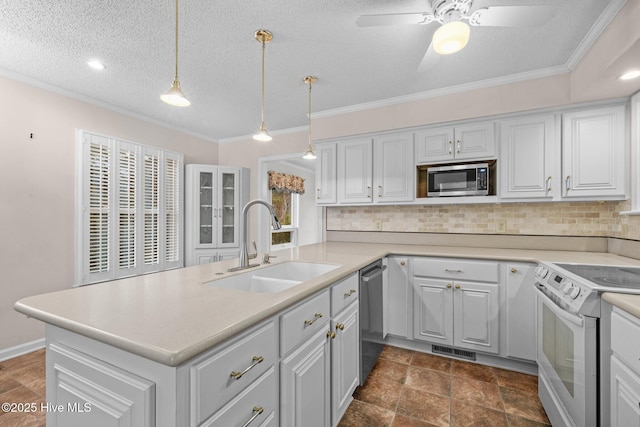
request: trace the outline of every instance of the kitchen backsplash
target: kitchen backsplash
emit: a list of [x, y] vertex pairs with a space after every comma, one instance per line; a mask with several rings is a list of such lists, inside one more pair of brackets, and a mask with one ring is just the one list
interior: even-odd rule
[[334, 207], [327, 208], [327, 231], [374, 231], [430, 233], [534, 235], [547, 236], [590, 236], [622, 238], [640, 241], [640, 216], [620, 216], [619, 212], [629, 210], [631, 204], [627, 201], [621, 202], [582, 202], [489, 204], [461, 205], [400, 206]]

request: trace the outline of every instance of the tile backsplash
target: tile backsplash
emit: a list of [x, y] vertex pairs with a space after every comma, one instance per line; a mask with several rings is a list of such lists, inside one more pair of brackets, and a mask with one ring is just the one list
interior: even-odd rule
[[430, 233], [533, 235], [548, 236], [584, 236], [613, 237], [640, 241], [640, 216], [620, 216], [619, 212], [629, 210], [631, 204], [627, 201], [620, 202], [574, 202], [540, 203], [478, 204], [472, 205], [434, 205], [426, 206], [410, 205], [388, 206], [366, 206], [333, 207], [327, 208], [327, 231], [374, 231]]

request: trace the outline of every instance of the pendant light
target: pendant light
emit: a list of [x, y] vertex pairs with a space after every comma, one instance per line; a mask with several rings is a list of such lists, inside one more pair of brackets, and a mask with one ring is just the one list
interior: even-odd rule
[[264, 80], [265, 74], [264, 69], [265, 47], [266, 43], [270, 42], [273, 37], [272, 33], [267, 30], [262, 29], [256, 31], [254, 35], [255, 39], [262, 44], [262, 92], [261, 119], [261, 123], [258, 131], [253, 137], [253, 139], [259, 141], [263, 142], [267, 142], [272, 140], [272, 138], [267, 130], [265, 126], [264, 115]]
[[308, 116], [309, 123], [308, 128], [308, 145], [306, 153], [301, 157], [304, 159], [311, 160], [316, 159], [316, 155], [313, 150], [311, 132], [311, 102], [312, 84], [316, 82], [317, 78], [313, 76], [308, 76], [304, 78], [304, 82], [309, 86], [309, 94], [308, 105], [309, 109]]
[[178, 0], [176, 0], [176, 7], [175, 44], [175, 76], [172, 84], [169, 90], [164, 94], [160, 96], [161, 100], [168, 104], [175, 106], [184, 107], [189, 106], [190, 102], [183, 93], [180, 87], [180, 83], [178, 77]]

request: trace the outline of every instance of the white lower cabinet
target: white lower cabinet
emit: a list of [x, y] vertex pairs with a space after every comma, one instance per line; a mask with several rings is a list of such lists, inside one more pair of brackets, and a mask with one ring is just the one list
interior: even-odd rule
[[332, 337], [331, 344], [331, 402], [332, 426], [337, 425], [353, 399], [352, 395], [359, 383], [360, 362], [359, 357], [359, 316], [358, 303], [357, 301], [332, 319], [330, 336]]
[[506, 278], [504, 286], [506, 293], [505, 315], [506, 319], [504, 326], [506, 330], [505, 356], [511, 357], [529, 361], [536, 361], [536, 301], [535, 286], [533, 276], [536, 265], [525, 263], [510, 263], [505, 265], [506, 269]]
[[156, 388], [154, 383], [124, 370], [59, 343], [50, 343], [47, 350], [47, 403], [51, 409], [47, 411], [47, 425], [65, 427], [104, 427], [118, 425], [126, 425], [144, 427], [152, 427], [156, 425]]
[[640, 319], [637, 318], [614, 306], [611, 318], [611, 347], [612, 351], [610, 372], [611, 376], [610, 384], [611, 408], [611, 427], [640, 427], [640, 342], [637, 338], [640, 334]]
[[221, 250], [208, 250], [204, 249], [200, 250], [196, 249], [193, 253], [194, 264], [204, 264], [237, 258], [239, 257], [239, 249]]
[[399, 337], [406, 338], [410, 338], [411, 316], [412, 311], [410, 306], [412, 299], [412, 292], [409, 271], [410, 257], [405, 257], [391, 256], [387, 258], [388, 267], [387, 272], [387, 306], [385, 315], [387, 319], [387, 333]]
[[[499, 354], [499, 309], [498, 262], [468, 261], [449, 259], [415, 259], [413, 280], [414, 296], [413, 314], [414, 318], [414, 339], [448, 346]], [[420, 274], [427, 274], [434, 277], [424, 277]], [[478, 282], [469, 280], [474, 277]], [[484, 280], [490, 283], [480, 283]]]

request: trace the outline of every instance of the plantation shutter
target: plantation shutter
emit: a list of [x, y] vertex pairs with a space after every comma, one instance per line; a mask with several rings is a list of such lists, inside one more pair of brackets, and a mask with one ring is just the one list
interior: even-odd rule
[[81, 156], [78, 172], [78, 200], [77, 231], [76, 283], [82, 285], [182, 266], [183, 185], [182, 181], [183, 155], [89, 133], [80, 130], [78, 139]]
[[120, 277], [136, 273], [137, 261], [136, 253], [138, 232], [137, 228], [138, 188], [137, 177], [139, 153], [139, 147], [129, 144], [121, 143], [119, 148], [118, 167], [118, 228], [118, 271], [116, 276]]
[[181, 162], [178, 156], [167, 154], [165, 160], [165, 229], [165, 258], [166, 268], [176, 267], [181, 260], [182, 219], [181, 210], [182, 203], [181, 196]]
[[112, 152], [112, 145], [108, 139], [100, 137], [88, 135], [85, 141], [85, 151], [88, 157], [88, 171], [85, 182], [85, 192], [87, 193], [88, 205], [84, 207], [86, 215], [83, 221], [87, 230], [84, 243], [87, 248], [87, 261], [84, 270], [85, 276], [92, 276], [92, 280], [107, 280], [111, 275], [111, 211], [112, 205], [111, 200], [112, 176], [111, 172]]

